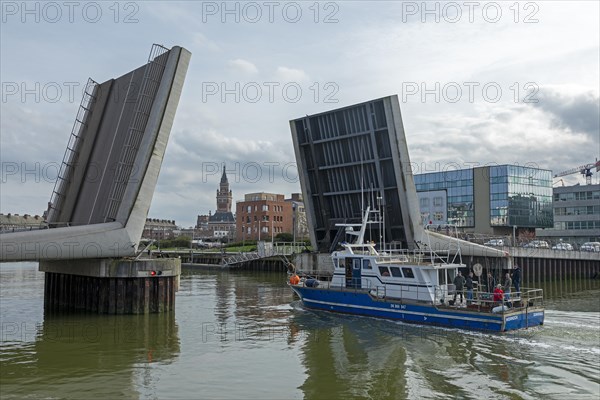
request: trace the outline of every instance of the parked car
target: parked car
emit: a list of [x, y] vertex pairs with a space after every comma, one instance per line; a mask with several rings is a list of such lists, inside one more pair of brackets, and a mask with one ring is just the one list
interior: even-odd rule
[[551, 248], [554, 250], [558, 250], [571, 251], [573, 250], [573, 246], [569, 243], [563, 242], [558, 243]]
[[548, 242], [541, 240], [534, 240], [524, 245], [523, 247], [530, 248], [537, 248], [550, 249]]
[[587, 242], [583, 244], [582, 244], [580, 248], [581, 251], [600, 252], [600, 242]]
[[505, 246], [504, 240], [502, 239], [492, 239], [484, 243], [485, 246]]

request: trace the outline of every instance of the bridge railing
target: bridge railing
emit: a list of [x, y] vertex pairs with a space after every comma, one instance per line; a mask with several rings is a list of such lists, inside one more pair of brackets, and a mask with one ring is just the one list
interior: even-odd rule
[[78, 160], [78, 155], [80, 142], [80, 138], [87, 124], [87, 121], [91, 107], [96, 99], [96, 90], [99, 84], [90, 78], [89, 78], [85, 88], [78, 112], [72, 128], [67, 147], [64, 154], [57, 179], [55, 183], [49, 204], [47, 219], [49, 224], [61, 223], [55, 219], [58, 218], [65, 198], [67, 188]]

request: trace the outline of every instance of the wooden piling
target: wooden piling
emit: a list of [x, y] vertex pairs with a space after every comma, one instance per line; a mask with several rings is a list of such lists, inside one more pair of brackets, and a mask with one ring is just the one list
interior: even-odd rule
[[91, 312], [101, 314], [122, 314], [165, 313], [174, 311], [176, 283], [181, 271], [181, 265], [179, 259], [141, 260], [111, 259], [99, 259], [95, 260], [73, 260], [57, 262], [40, 261], [40, 270], [45, 271], [44, 304], [46, 312]]

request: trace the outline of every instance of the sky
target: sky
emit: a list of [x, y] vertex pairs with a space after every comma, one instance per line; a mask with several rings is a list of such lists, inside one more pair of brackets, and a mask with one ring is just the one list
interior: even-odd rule
[[[214, 212], [221, 169], [225, 164], [235, 202], [252, 192], [300, 193], [289, 120], [393, 94], [398, 95], [414, 174], [495, 164], [527, 165], [559, 172], [593, 162], [600, 157], [600, 46], [599, 3], [595, 1], [473, 2], [314, 1], [204, 2], [151, 1], [137, 2], [38, 2], [2, 1], [0, 33], [0, 156], [1, 160], [0, 213], [42, 214], [49, 200], [88, 77], [101, 83], [146, 63], [153, 42], [169, 48], [178, 44], [193, 53], [149, 215], [174, 221], [183, 228], [195, 225], [196, 215]], [[566, 185], [585, 182], [579, 173], [561, 178]]]

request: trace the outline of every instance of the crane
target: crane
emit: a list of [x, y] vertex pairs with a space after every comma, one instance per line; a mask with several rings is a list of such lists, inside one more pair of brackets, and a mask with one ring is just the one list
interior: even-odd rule
[[592, 184], [592, 176], [593, 174], [592, 169], [595, 168], [596, 172], [600, 171], [600, 161], [596, 160], [594, 163], [590, 163], [574, 168], [570, 169], [554, 175], [554, 178], [557, 178], [573, 174], [578, 172], [586, 177], [586, 184]]

